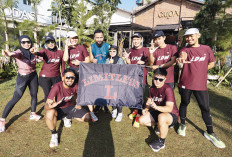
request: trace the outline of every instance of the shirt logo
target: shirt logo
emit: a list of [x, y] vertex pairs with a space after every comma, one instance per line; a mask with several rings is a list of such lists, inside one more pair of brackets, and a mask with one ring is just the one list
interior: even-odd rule
[[134, 58], [133, 56], [131, 60], [133, 61], [137, 60], [137, 61], [141, 60], [142, 57], [134, 56]]
[[157, 60], [159, 61], [160, 60], [165, 60], [169, 59], [169, 55], [165, 56], [159, 56]]
[[70, 59], [77, 58], [81, 55], [78, 53], [79, 54], [74, 54], [70, 55]]
[[198, 57], [193, 56], [190, 61], [192, 62], [196, 62], [199, 61], [197, 62], [205, 61], [206, 57], [206, 55], [205, 53], [203, 57], [196, 56]]
[[[160, 98], [159, 97], [153, 97], [153, 100], [157, 102], [162, 102], [162, 97]], [[162, 95], [161, 95], [162, 96]]]
[[46, 62], [49, 63], [56, 63], [60, 62], [60, 59], [50, 59]]

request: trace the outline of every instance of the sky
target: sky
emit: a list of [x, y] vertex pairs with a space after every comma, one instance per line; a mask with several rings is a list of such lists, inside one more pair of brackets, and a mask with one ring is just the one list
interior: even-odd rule
[[136, 0], [121, 0], [121, 4], [118, 5], [118, 8], [128, 11], [132, 12], [133, 8], [133, 7], [138, 6], [136, 4]]

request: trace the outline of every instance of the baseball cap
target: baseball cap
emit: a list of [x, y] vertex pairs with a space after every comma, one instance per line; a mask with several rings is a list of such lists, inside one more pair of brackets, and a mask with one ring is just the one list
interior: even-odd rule
[[139, 33], [134, 33], [131, 38], [137, 37], [142, 38], [142, 35]]
[[191, 28], [187, 30], [186, 31], [184, 35], [184, 36], [189, 35], [195, 34], [200, 32], [199, 31], [197, 28]]
[[52, 41], [55, 41], [55, 38], [52, 36], [50, 35], [45, 37], [45, 42], [50, 41], [48, 40]]
[[67, 34], [68, 39], [69, 38], [72, 38], [78, 36], [76, 32], [72, 31], [69, 31]]
[[156, 31], [155, 33], [154, 31], [153, 38], [157, 38], [161, 36], [165, 36], [163, 31]]

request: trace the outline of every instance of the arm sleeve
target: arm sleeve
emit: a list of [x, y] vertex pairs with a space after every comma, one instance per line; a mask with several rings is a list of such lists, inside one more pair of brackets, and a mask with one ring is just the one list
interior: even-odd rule
[[107, 58], [105, 62], [105, 64], [109, 64], [109, 58]]
[[175, 101], [174, 93], [171, 87], [169, 89], [168, 87], [165, 91], [166, 99], [166, 101], [172, 102], [176, 102]]
[[121, 58], [120, 57], [117, 64], [125, 64], [124, 60]]
[[59, 90], [57, 86], [55, 84], [50, 91], [47, 99], [49, 99], [53, 100], [55, 96], [56, 98], [57, 95]]
[[172, 48], [172, 58], [174, 56], [175, 57], [179, 57], [176, 55], [178, 55], [177, 51], [177, 47], [173, 45]]
[[38, 56], [43, 57], [44, 57], [46, 49], [43, 49], [38, 52], [37, 53]]
[[152, 88], [150, 88], [149, 91], [149, 98], [152, 98]]
[[87, 50], [83, 45], [82, 47], [83, 51], [83, 55], [84, 57], [88, 57], [89, 55], [89, 54]]
[[23, 55], [21, 51], [19, 50], [13, 52], [11, 53], [15, 53], [11, 56], [18, 59], [21, 59]]

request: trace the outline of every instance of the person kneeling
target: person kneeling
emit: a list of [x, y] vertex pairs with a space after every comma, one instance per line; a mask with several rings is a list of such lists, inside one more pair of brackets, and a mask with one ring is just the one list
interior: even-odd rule
[[63, 74], [62, 81], [55, 84], [52, 88], [50, 92], [46, 102], [45, 109], [47, 110], [46, 115], [46, 123], [52, 134], [50, 145], [51, 148], [57, 146], [58, 146], [58, 134], [56, 130], [56, 125], [57, 119], [63, 119], [65, 128], [66, 127], [71, 127], [71, 119], [75, 118], [79, 121], [85, 121], [85, 122], [89, 121], [90, 117], [89, 113], [84, 109], [79, 106], [73, 104], [72, 99], [77, 93], [78, 89], [78, 84], [74, 85], [75, 78], [75, 74], [73, 70], [71, 69], [66, 69]]
[[146, 103], [146, 108], [142, 110], [143, 115], [139, 118], [139, 121], [141, 125], [149, 126], [153, 126], [158, 124], [158, 126], [160, 134], [160, 138], [156, 141], [150, 144], [150, 148], [151, 147], [153, 151], [157, 152], [161, 149], [165, 148], [165, 139], [167, 136], [168, 131], [169, 127], [173, 126], [174, 125], [178, 122], [178, 117], [179, 115], [175, 100], [174, 93], [171, 87], [165, 83], [167, 72], [165, 69], [159, 69], [161, 68], [154, 70], [154, 75], [153, 80], [154, 84], [149, 90], [149, 97]]

